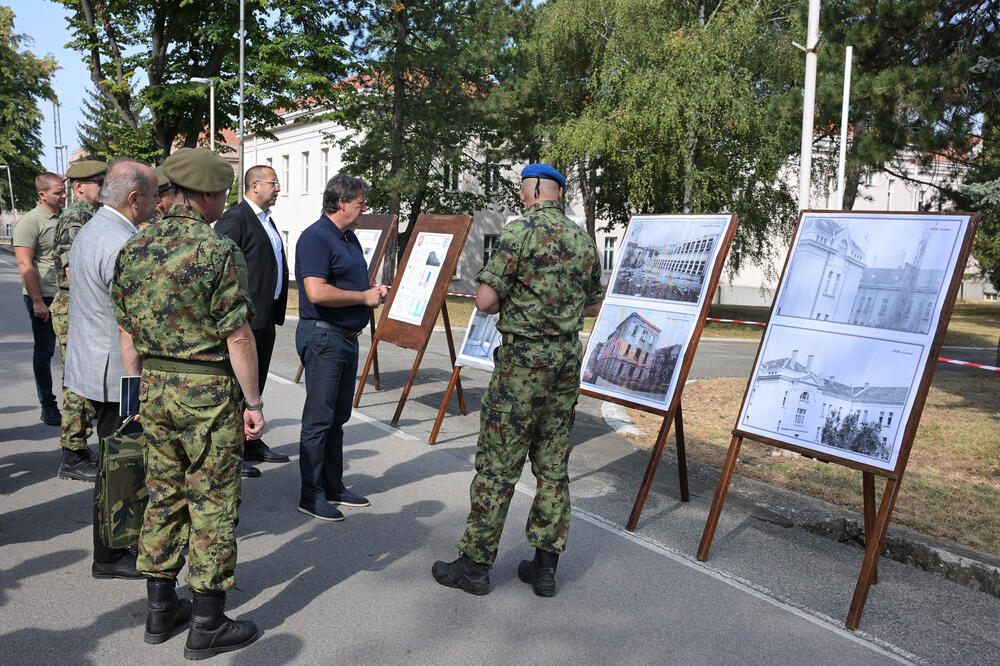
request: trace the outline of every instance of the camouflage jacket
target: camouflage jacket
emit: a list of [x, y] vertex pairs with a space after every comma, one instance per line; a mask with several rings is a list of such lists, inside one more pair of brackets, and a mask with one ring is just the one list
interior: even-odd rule
[[[583, 325], [583, 307], [601, 302], [603, 298], [600, 261], [595, 243], [586, 233], [566, 217], [555, 201], [540, 201], [529, 207], [520, 218], [507, 225], [501, 232], [496, 252], [477, 276], [477, 280], [494, 288], [500, 297], [500, 315], [497, 328], [500, 332], [537, 340], [537, 344], [529, 344], [524, 341], [508, 343], [512, 362], [535, 368], [557, 360], [561, 353], [556, 349], [567, 347], [551, 340], [555, 336], [578, 333]], [[579, 340], [573, 340], [572, 349], [579, 349]]]
[[79, 229], [97, 213], [98, 208], [92, 206], [79, 197], [74, 197], [70, 204], [63, 210], [57, 223], [54, 235], [54, 261], [56, 268], [59, 289], [69, 290], [69, 283], [65, 269], [69, 264], [69, 254], [72, 243]]
[[132, 335], [136, 350], [141, 356], [191, 360], [216, 361], [228, 359], [227, 337], [253, 317], [253, 306], [248, 294], [246, 266], [242, 253], [233, 241], [216, 233], [196, 209], [182, 205], [173, 205], [159, 222], [144, 225], [122, 248], [117, 258], [112, 288], [115, 316], [120, 326]]

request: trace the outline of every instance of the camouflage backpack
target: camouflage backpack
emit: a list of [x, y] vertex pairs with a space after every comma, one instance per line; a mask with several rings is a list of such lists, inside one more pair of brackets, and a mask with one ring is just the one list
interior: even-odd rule
[[127, 427], [133, 422], [130, 416], [113, 435], [106, 437], [101, 441], [102, 453], [102, 464], [99, 470], [101, 489], [97, 499], [100, 537], [109, 548], [123, 548], [137, 543], [148, 498], [148, 494], [145, 484], [145, 448], [141, 429], [137, 432]]

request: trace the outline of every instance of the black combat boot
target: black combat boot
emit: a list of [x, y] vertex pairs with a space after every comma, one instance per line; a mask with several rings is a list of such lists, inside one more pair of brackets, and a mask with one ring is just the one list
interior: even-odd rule
[[199, 592], [194, 590], [191, 623], [184, 652], [185, 659], [198, 660], [208, 658], [220, 653], [237, 650], [247, 646], [254, 642], [260, 635], [255, 622], [243, 620], [238, 621], [230, 619], [223, 613], [226, 597], [225, 592]]
[[191, 602], [187, 600], [180, 600], [175, 591], [176, 580], [169, 578], [161, 578], [149, 577], [147, 581], [147, 610], [144, 641], [148, 644], [161, 644], [173, 636], [188, 623], [191, 616]]
[[443, 585], [460, 589], [475, 595], [486, 595], [489, 591], [490, 583], [489, 576], [490, 566], [478, 563], [462, 553], [459, 558], [450, 563], [442, 561], [436, 561], [432, 567], [432, 574], [436, 581]]
[[63, 449], [60, 465], [56, 476], [61, 479], [69, 479], [87, 482], [95, 482], [97, 476], [96, 455], [88, 448], [79, 451], [75, 450]]
[[544, 597], [553, 597], [556, 593], [555, 576], [559, 555], [536, 548], [534, 560], [522, 560], [518, 567], [518, 576], [522, 582], [531, 584], [536, 595]]

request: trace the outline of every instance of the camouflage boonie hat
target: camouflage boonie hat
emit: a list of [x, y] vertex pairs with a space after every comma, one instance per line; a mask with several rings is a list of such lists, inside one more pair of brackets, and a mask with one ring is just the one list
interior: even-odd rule
[[169, 156], [163, 163], [160, 168], [172, 184], [194, 192], [209, 193], [216, 193], [229, 190], [235, 179], [235, 174], [228, 161], [206, 148], [181, 148]]
[[108, 166], [106, 162], [95, 160], [83, 160], [72, 163], [66, 173], [66, 177], [72, 180], [86, 179], [105, 174], [107, 170]]

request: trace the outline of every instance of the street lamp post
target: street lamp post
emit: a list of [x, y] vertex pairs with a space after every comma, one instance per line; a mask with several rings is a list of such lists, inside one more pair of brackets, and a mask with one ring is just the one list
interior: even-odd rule
[[192, 77], [190, 80], [191, 83], [199, 85], [208, 85], [210, 91], [209, 95], [210, 99], [210, 148], [214, 153], [215, 149], [215, 102], [214, 79], [198, 77]]
[[6, 164], [0, 164], [0, 169], [6, 170], [10, 197], [12, 216], [14, 219], [12, 226], [17, 222], [16, 204], [13, 191], [10, 167]]

